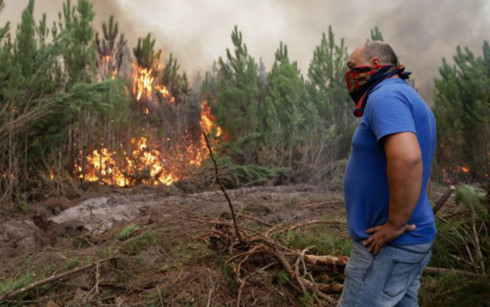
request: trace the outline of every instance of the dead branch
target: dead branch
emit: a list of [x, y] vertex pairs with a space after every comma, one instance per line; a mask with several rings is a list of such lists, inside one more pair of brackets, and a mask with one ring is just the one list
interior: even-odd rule
[[85, 265], [86, 266], [77, 267], [69, 271], [55, 275], [49, 277], [39, 281], [30, 284], [17, 290], [11, 291], [4, 294], [0, 297], [0, 302], [10, 298], [17, 295], [39, 287], [49, 283], [63, 279], [69, 276], [88, 269], [103, 263], [118, 258], [116, 257], [110, 257], [105, 259], [104, 259]]
[[238, 215], [239, 217], [243, 217], [250, 220], [260, 223], [267, 226], [272, 227], [273, 225], [267, 222], [260, 219], [246, 214], [240, 213]]
[[214, 165], [215, 169], [215, 178], [228, 203], [229, 207], [232, 217], [237, 237], [241, 244], [242, 242], [243, 244], [243, 240], [240, 233], [236, 219], [234, 208], [225, 188], [221, 181], [218, 173], [219, 169], [218, 170], [218, 165], [215, 159], [211, 148], [206, 134], [204, 131], [203, 134], [209, 153]]
[[341, 257], [326, 255], [320, 256], [314, 255], [310, 255], [306, 254], [305, 253], [304, 258], [309, 265], [314, 266], [325, 265], [346, 266], [347, 263], [349, 259], [349, 257], [345, 256], [339, 256]]
[[279, 229], [273, 229], [272, 231], [268, 232], [268, 236], [269, 235], [273, 233], [279, 234], [282, 233], [299, 228], [314, 224], [327, 224], [340, 225], [344, 225], [345, 223], [346, 222], [339, 221], [319, 220], [309, 220], [311, 221], [307, 221], [289, 226], [284, 227]]
[[436, 203], [433, 209], [434, 216], [436, 214], [447, 201], [453, 192], [454, 192], [455, 188], [454, 186], [451, 186], [450, 189], [445, 192]]
[[449, 268], [428, 267], [427, 267], [426, 267], [424, 271], [424, 274], [432, 275], [445, 274], [454, 274], [467, 277], [475, 277], [484, 278], [487, 276], [480, 274], [466, 271], [453, 269]]

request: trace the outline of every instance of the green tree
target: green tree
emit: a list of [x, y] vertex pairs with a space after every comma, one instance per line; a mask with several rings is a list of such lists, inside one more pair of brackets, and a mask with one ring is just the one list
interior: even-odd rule
[[155, 50], [155, 46], [156, 40], [152, 39], [150, 33], [144, 38], [139, 38], [138, 41], [137, 46], [133, 49], [133, 53], [138, 65], [143, 68], [150, 69], [155, 68], [155, 66], [160, 60], [161, 55], [162, 51], [160, 50]]
[[217, 92], [216, 114], [218, 122], [222, 125], [229, 135], [232, 140], [248, 136], [257, 131], [258, 123], [257, 111], [259, 103], [259, 81], [257, 65], [253, 57], [249, 55], [247, 48], [243, 40], [242, 34], [235, 25], [231, 37], [234, 47], [233, 53], [230, 49], [226, 49], [226, 59], [219, 58], [219, 86]]
[[[0, 80], [5, 81], [0, 84], [0, 137], [9, 140], [0, 144], [0, 173], [8, 175], [0, 179], [0, 201], [6, 197], [10, 200], [22, 198], [33, 181], [43, 180], [48, 172], [55, 172], [59, 178], [64, 176], [67, 164], [72, 155], [74, 143], [78, 146], [82, 144], [76, 136], [86, 141], [89, 134], [93, 134], [96, 129], [91, 120], [97, 116], [87, 117], [85, 115], [104, 111], [110, 106], [104, 95], [111, 87], [109, 83], [93, 83], [95, 57], [93, 52], [93, 30], [89, 24], [93, 15], [90, 3], [84, 0], [80, 0], [75, 9], [68, 0], [64, 5], [64, 15], [60, 15], [60, 20], [51, 30], [47, 27], [45, 14], [37, 24], [34, 18], [34, 1], [30, 0], [22, 15], [22, 19], [17, 28], [14, 41], [9, 40], [0, 47], [0, 58], [5, 61], [0, 70]], [[84, 117], [77, 117], [84, 112]]]
[[490, 111], [490, 47], [488, 41], [483, 41], [482, 56], [476, 56], [471, 50], [458, 46], [453, 59], [455, 64], [451, 65], [444, 59], [439, 70], [440, 76], [435, 82], [434, 112], [438, 123], [438, 151], [437, 160], [440, 172], [447, 172], [454, 179], [461, 178], [463, 167], [469, 168], [471, 177], [477, 180], [485, 179], [488, 175], [490, 166], [489, 160], [490, 154], [490, 119], [488, 115]]
[[265, 89], [266, 95], [263, 103], [258, 114], [262, 124], [260, 132], [263, 136], [263, 146], [265, 150], [262, 154], [262, 160], [273, 166], [283, 166], [292, 167], [294, 162], [297, 162], [298, 158], [299, 150], [304, 141], [305, 133], [310, 133], [305, 129], [308, 119], [315, 114], [309, 114], [309, 110], [307, 105], [304, 81], [297, 66], [297, 62], [290, 62], [287, 47], [281, 41], [279, 49], [275, 52], [275, 60], [270, 73], [267, 78], [267, 84]]
[[348, 52], [343, 39], [338, 43], [336, 42], [332, 28], [329, 27], [327, 36], [324, 32], [319, 45], [315, 48], [313, 58], [309, 65], [308, 74], [308, 79], [306, 83], [306, 88], [309, 98], [317, 110], [318, 120], [316, 124], [318, 136], [317, 143], [323, 145], [317, 149], [323, 152], [321, 156], [328, 157], [326, 164], [330, 164], [334, 161], [345, 158], [350, 147], [350, 142], [354, 128], [355, 118], [352, 113], [352, 101], [346, 88], [344, 76], [347, 70]]
[[201, 100], [206, 100], [209, 102], [214, 102], [216, 96], [218, 91], [219, 83], [219, 69], [216, 61], [214, 61], [211, 71], [206, 72], [200, 88], [200, 96]]
[[174, 97], [177, 103], [184, 103], [190, 94], [190, 90], [187, 76], [185, 72], [181, 73], [179, 72], [180, 66], [176, 58], [174, 58], [171, 52], [161, 72], [161, 84], [167, 88], [170, 95]]
[[370, 30], [370, 39], [373, 41], [384, 41], [382, 34], [379, 30], [378, 26], [375, 26], [374, 28]]
[[64, 50], [62, 51], [65, 70], [66, 86], [68, 88], [74, 84], [80, 82], [89, 82], [95, 79], [96, 71], [96, 52], [94, 42], [94, 30], [92, 26], [92, 22], [95, 16], [92, 3], [88, 0], [78, 0], [77, 5], [73, 6], [70, 0], [67, 0], [63, 5], [63, 14], [59, 14], [58, 30], [56, 31], [59, 35], [60, 45]]

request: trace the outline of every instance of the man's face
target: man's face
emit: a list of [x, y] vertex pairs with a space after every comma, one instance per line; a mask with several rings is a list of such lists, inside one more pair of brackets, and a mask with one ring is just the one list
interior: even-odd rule
[[351, 54], [349, 58], [348, 65], [349, 69], [351, 69], [355, 67], [358, 67], [375, 65], [377, 64], [373, 62], [373, 59], [377, 59], [378, 58], [374, 58], [370, 60], [366, 59], [362, 51], [364, 45], [357, 47]]

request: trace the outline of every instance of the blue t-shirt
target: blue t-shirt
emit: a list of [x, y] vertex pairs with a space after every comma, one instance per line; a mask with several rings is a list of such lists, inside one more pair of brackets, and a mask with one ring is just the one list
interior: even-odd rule
[[423, 180], [420, 197], [408, 223], [416, 225], [416, 229], [405, 233], [390, 243], [396, 245], [410, 245], [431, 242], [435, 238], [436, 232], [432, 208], [427, 193], [427, 186], [436, 143], [436, 126], [434, 117], [430, 109], [416, 91], [404, 80], [397, 78], [382, 80], [371, 92], [367, 102], [364, 114], [353, 136], [351, 152], [344, 176], [344, 191], [348, 230], [350, 237], [357, 241], [366, 239], [370, 236], [365, 232], [368, 228], [386, 223], [388, 219], [389, 201], [389, 190], [386, 170], [387, 166], [385, 152], [380, 140], [387, 135], [404, 132], [413, 132], [417, 137], [422, 152], [423, 168]]

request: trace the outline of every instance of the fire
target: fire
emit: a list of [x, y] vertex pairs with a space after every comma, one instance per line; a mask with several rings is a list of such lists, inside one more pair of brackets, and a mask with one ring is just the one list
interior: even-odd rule
[[222, 135], [222, 129], [214, 123], [214, 118], [211, 113], [211, 109], [208, 104], [207, 100], [204, 100], [201, 105], [201, 127], [203, 131], [207, 133], [212, 133], [214, 129], [216, 132], [216, 136], [218, 137]]
[[[151, 185], [157, 185], [159, 184], [170, 185], [178, 179], [166, 170], [164, 164], [165, 160], [160, 150], [150, 148], [147, 144], [147, 138], [142, 137], [137, 139], [132, 137], [131, 141], [131, 145], [134, 149], [128, 152], [123, 150], [120, 152], [112, 151], [106, 148], [95, 150], [88, 154], [86, 158], [87, 167], [85, 177], [85, 181], [92, 182], [99, 182], [104, 184], [122, 187], [133, 185], [139, 182]], [[79, 178], [83, 179], [83, 171], [81, 166], [78, 166]], [[118, 154], [123, 157], [118, 159]], [[119, 164], [124, 167], [118, 167]]]
[[[169, 185], [183, 178], [185, 172], [190, 166], [199, 167], [208, 154], [204, 137], [202, 134], [198, 143], [193, 143], [189, 140], [183, 139], [181, 145], [171, 147], [166, 151], [161, 149], [165, 144], [158, 144], [162, 141], [151, 140], [147, 137], [131, 138], [129, 146], [130, 150], [121, 149], [117, 151], [104, 148], [92, 150], [86, 157], [86, 165], [85, 180], [89, 182], [95, 182], [122, 187], [134, 185], [140, 183], [151, 185]], [[215, 137], [223, 136], [223, 131], [215, 122], [208, 103], [204, 101], [201, 105], [201, 118], [200, 123], [202, 131]], [[77, 164], [78, 177], [83, 180], [83, 168]]]
[[[193, 139], [191, 135], [197, 136], [186, 130], [176, 144], [175, 139], [163, 138], [157, 132], [157, 130], [146, 126], [144, 136], [129, 138], [118, 148], [108, 148], [101, 144], [93, 147], [87, 152], [84, 158], [82, 150], [75, 164], [75, 176], [83, 180], [121, 187], [132, 186], [136, 184], [159, 185], [169, 185], [184, 178], [190, 167], [199, 167], [208, 156], [208, 150], [202, 133], [199, 139]], [[141, 103], [139, 108], [144, 116], [158, 110], [159, 104], [148, 104], [155, 101], [159, 94], [166, 103], [175, 104], [175, 98], [168, 87], [158, 82], [158, 76], [161, 69], [157, 61], [149, 68], [138, 65], [138, 61], [134, 61], [132, 65], [131, 80], [132, 84], [126, 88], [128, 96], [132, 93], [135, 102]], [[212, 136], [210, 139], [213, 144], [224, 135], [222, 129], [216, 124], [207, 101], [203, 101], [201, 105], [200, 130], [208, 135]], [[105, 68], [109, 67], [112, 59], [108, 56], [101, 56], [100, 61]], [[155, 116], [161, 113], [155, 112]]]
[[117, 78], [119, 74], [119, 72], [117, 68], [113, 68], [112, 61], [112, 56], [110, 55], [101, 55], [98, 67], [99, 70], [103, 76], [104, 79], [104, 77], [109, 75], [112, 80], [113, 78], [113, 80]]
[[469, 173], [470, 171], [470, 169], [464, 166], [461, 166], [460, 168], [461, 172], [465, 173]]
[[132, 77], [132, 91], [135, 96], [137, 101], [140, 101], [141, 98], [145, 98], [149, 100], [152, 98], [153, 85], [154, 81], [154, 72], [153, 68], [147, 68], [139, 66], [136, 61], [133, 62]]
[[166, 101], [168, 101], [173, 104], [175, 103], [175, 97], [173, 97], [167, 87], [163, 85], [157, 85], [155, 88], [162, 96]]

